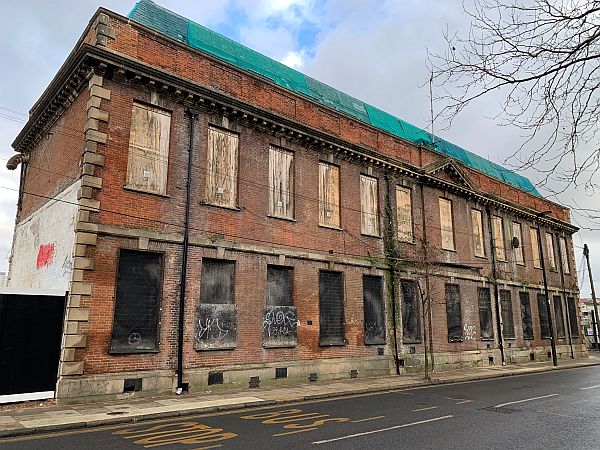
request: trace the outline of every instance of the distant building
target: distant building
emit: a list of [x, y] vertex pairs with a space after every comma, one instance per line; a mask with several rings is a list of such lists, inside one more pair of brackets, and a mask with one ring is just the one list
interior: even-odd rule
[[[584, 335], [588, 345], [588, 348], [592, 348], [595, 344], [594, 337], [594, 332], [592, 323], [592, 319], [594, 315], [594, 309], [593, 302], [592, 298], [580, 298], [578, 302], [581, 320], [581, 324], [583, 335]], [[600, 305], [599, 308], [600, 311]]]
[[[559, 358], [586, 356], [577, 315], [578, 292], [569, 209], [541, 197], [529, 180], [266, 57], [150, 2], [141, 0], [127, 18], [100, 8], [51, 83], [31, 110], [30, 119], [12, 144], [21, 156], [22, 178], [9, 278], [11, 286], [63, 289], [70, 291], [64, 325], [57, 397], [114, 396], [137, 390], [153, 393], [181, 388], [196, 391], [217, 384], [246, 385], [252, 375], [274, 383], [285, 377], [299, 380], [362, 377], [423, 369], [425, 346], [434, 354], [436, 368], [548, 360], [550, 329], [554, 329]], [[542, 260], [545, 264], [550, 292], [550, 311], [543, 290]]]

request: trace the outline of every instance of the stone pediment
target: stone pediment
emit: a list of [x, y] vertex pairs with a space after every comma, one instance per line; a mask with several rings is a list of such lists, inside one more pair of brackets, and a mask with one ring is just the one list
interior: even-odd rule
[[475, 191], [476, 189], [472, 182], [455, 160], [451, 158], [445, 158], [441, 160], [426, 166], [422, 169], [424, 173], [431, 176], [466, 188]]

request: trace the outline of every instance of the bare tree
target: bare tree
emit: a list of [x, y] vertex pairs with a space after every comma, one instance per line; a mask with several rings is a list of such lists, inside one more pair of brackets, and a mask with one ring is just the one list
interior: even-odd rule
[[543, 174], [541, 184], [558, 194], [570, 186], [582, 186], [593, 191], [595, 187], [593, 177], [600, 167], [600, 139], [598, 135], [600, 112], [600, 0], [472, 0], [471, 6], [466, 6], [465, 11], [471, 20], [470, 30], [465, 36], [446, 32], [447, 50], [444, 54], [429, 54], [434, 81], [440, 92], [436, 99], [445, 106], [439, 115], [449, 122], [467, 106], [477, 100], [496, 92], [502, 99], [502, 107], [498, 117], [503, 124], [515, 125], [526, 131], [525, 143], [505, 162], [517, 169], [533, 168]]

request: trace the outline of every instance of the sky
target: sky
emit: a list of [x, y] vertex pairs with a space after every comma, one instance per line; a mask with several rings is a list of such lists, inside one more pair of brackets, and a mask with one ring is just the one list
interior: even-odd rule
[[[467, 33], [470, 24], [460, 1], [429, 0], [205, 0], [198, 2], [179, 0], [154, 0], [159, 4], [349, 94], [425, 129], [430, 129], [430, 110], [427, 59], [427, 51], [442, 53], [445, 48], [444, 31]], [[1, 2], [0, 15], [7, 18], [0, 29], [2, 80], [0, 84], [0, 272], [7, 271], [13, 232], [18, 188], [18, 172], [5, 169], [6, 160], [15, 153], [10, 145], [27, 119], [27, 112], [45, 89], [80, 36], [96, 9], [101, 6], [124, 15], [128, 14], [135, 4], [133, 0], [64, 0], [52, 2], [40, 0], [25, 0], [17, 2]], [[500, 125], [494, 116], [498, 113], [502, 97], [489, 95], [463, 111], [450, 126], [435, 124], [435, 132], [446, 139], [495, 162], [501, 163], [524, 142], [522, 130]], [[573, 237], [582, 297], [590, 297], [587, 273], [583, 280], [582, 243], [589, 244], [594, 275], [600, 277], [600, 232], [583, 229]], [[570, 189], [555, 200], [567, 206], [575, 205], [597, 207], [590, 193]], [[573, 215], [574, 224], [585, 228], [595, 225]], [[540, 177], [536, 172], [520, 172], [536, 183]]]

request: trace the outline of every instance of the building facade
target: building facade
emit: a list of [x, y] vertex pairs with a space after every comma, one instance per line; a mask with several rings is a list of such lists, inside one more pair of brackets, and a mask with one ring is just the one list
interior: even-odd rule
[[22, 176], [8, 286], [64, 289], [69, 291], [56, 396], [60, 398], [117, 396], [130, 391], [202, 390], [208, 385], [245, 383], [257, 375], [263, 383], [378, 375], [423, 370], [426, 351], [434, 368], [547, 360], [553, 330], [559, 358], [586, 356], [576, 305], [578, 294], [569, 210], [542, 198], [527, 180], [207, 30], [147, 0], [141, 0], [127, 18], [100, 8], [45, 93], [30, 111], [30, 119], [14, 143]]

